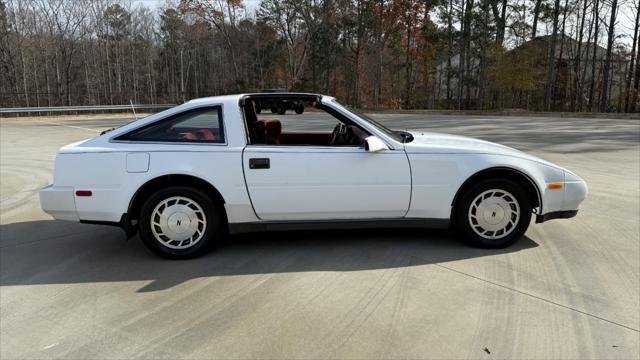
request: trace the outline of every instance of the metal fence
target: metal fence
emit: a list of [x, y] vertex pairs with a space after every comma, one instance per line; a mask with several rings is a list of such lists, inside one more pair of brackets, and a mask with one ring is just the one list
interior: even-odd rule
[[176, 105], [172, 104], [142, 104], [140, 105], [105, 105], [83, 106], [67, 106], [45, 107], [29, 107], [7, 108], [0, 108], [0, 114], [18, 114], [41, 113], [63, 113], [88, 112], [93, 111], [98, 112], [121, 111], [125, 111], [134, 109], [138, 110], [142, 109], [147, 110], [160, 110], [170, 108]]

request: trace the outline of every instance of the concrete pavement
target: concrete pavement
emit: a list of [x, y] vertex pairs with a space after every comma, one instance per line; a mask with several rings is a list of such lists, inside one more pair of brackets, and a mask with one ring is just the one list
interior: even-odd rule
[[186, 261], [165, 261], [149, 253], [136, 237], [127, 242], [118, 228], [53, 221], [38, 208], [37, 189], [50, 182], [56, 148], [130, 120], [0, 119], [0, 358], [222, 358], [226, 359], [281, 358], [593, 358], [640, 358], [640, 123], [636, 120], [463, 116], [408, 114], [379, 114], [374, 116], [391, 127], [454, 133], [496, 141], [530, 152], [574, 171], [588, 182], [590, 193], [577, 218], [532, 225], [525, 239], [505, 250], [485, 250], [466, 247], [448, 232], [415, 230], [330, 231], [247, 234], [238, 236], [203, 258]]

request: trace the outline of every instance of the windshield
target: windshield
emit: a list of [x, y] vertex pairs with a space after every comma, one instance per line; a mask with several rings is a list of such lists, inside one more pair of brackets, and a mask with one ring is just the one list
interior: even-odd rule
[[405, 142], [405, 138], [401, 134], [390, 129], [381, 124], [369, 116], [353, 108], [344, 105], [339, 103], [335, 100], [332, 100], [337, 104], [338, 104], [368, 123], [375, 127], [377, 129], [393, 139], [399, 142]]

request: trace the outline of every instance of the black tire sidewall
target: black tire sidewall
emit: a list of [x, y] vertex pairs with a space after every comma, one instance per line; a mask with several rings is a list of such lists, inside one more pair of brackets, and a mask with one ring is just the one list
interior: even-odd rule
[[[532, 207], [530, 199], [527, 193], [516, 183], [509, 180], [492, 179], [483, 181], [474, 186], [464, 194], [458, 203], [455, 210], [455, 222], [457, 229], [468, 243], [474, 246], [486, 248], [503, 248], [512, 244], [521, 238], [526, 231], [530, 223], [532, 214]], [[471, 203], [478, 195], [487, 190], [498, 189], [507, 191], [516, 198], [520, 211], [519, 219], [514, 230], [507, 236], [496, 240], [486, 239], [475, 233], [470, 224], [468, 218], [468, 213]]]
[[[221, 229], [219, 212], [215, 205], [208, 196], [201, 191], [191, 187], [183, 186], [172, 186], [160, 190], [149, 197], [142, 207], [139, 219], [139, 228], [140, 236], [146, 246], [155, 253], [166, 258], [173, 259], [184, 259], [196, 257], [209, 250], [216, 241], [221, 235]], [[203, 237], [192, 247], [185, 249], [173, 249], [166, 246], [156, 239], [152, 232], [150, 220], [152, 212], [161, 201], [174, 196], [182, 196], [190, 199], [196, 202], [202, 208], [206, 218], [207, 224]]]

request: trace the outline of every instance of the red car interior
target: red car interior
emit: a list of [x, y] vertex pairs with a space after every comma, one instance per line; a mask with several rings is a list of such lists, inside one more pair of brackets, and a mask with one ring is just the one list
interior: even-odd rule
[[[258, 120], [254, 124], [252, 143], [257, 144], [307, 145], [327, 146], [331, 137], [331, 133], [317, 132], [282, 132], [282, 123], [278, 120], [275, 119], [271, 120]], [[177, 139], [205, 141], [219, 141], [219, 130], [212, 128], [176, 128], [169, 129], [168, 133], [172, 135]], [[367, 135], [364, 131], [356, 127], [350, 127], [354, 137], [354, 143], [345, 145], [361, 145]]]
[[168, 130], [168, 134], [172, 135], [179, 139], [192, 140], [216, 141], [220, 140], [219, 137], [219, 129], [211, 128], [183, 128], [175, 127]]
[[[327, 132], [282, 132], [282, 126], [279, 120], [274, 119], [272, 120], [259, 120], [255, 122], [254, 131], [254, 137], [251, 143], [260, 144], [302, 145], [310, 145], [327, 146], [331, 137], [331, 133]], [[368, 135], [363, 131], [356, 127], [350, 127], [356, 139], [354, 144], [345, 144], [348, 145], [360, 145]]]
[[[280, 120], [274, 119], [264, 119], [258, 120], [253, 106], [250, 105], [245, 112], [245, 118], [250, 139], [251, 144], [269, 144], [292, 145], [307, 145], [328, 146], [332, 137], [332, 132], [282, 132], [282, 124]], [[357, 146], [361, 146], [368, 134], [357, 126], [348, 125], [349, 140], [338, 145]]]
[[280, 136], [282, 127], [280, 120], [260, 120], [256, 122], [256, 131], [257, 139], [256, 139], [258, 143], [273, 144], [280, 144]]

